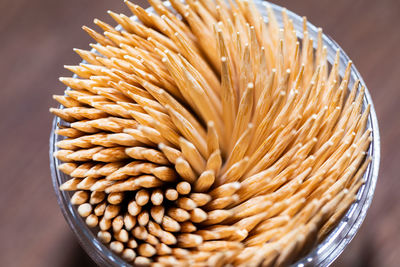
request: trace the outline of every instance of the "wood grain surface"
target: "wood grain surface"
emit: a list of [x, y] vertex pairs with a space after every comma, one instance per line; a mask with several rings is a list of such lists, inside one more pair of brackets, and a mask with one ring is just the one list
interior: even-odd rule
[[[129, 13], [122, 1], [100, 0], [0, 0], [0, 150], [1, 189], [0, 200], [0, 266], [95, 266], [78, 244], [60, 212], [51, 183], [48, 156], [48, 141], [52, 117], [48, 111], [48, 107], [56, 105], [51, 98], [51, 94], [61, 94], [65, 87], [56, 78], [70, 74], [62, 68], [64, 64], [75, 64], [80, 60], [71, 48], [88, 48], [90, 38], [80, 29], [81, 25], [91, 25], [94, 17], [113, 23], [106, 14], [106, 10]], [[274, 1], [301, 15], [305, 15], [313, 24], [323, 27], [324, 31], [339, 43], [356, 65], [370, 90], [378, 114], [382, 143], [381, 169], [375, 196], [367, 217], [357, 236], [333, 266], [400, 266], [400, 181], [399, 177], [400, 153], [400, 1], [396, 0], [335, 0], [309, 0], [293, 1]], [[147, 7], [144, 2], [135, 2]]]

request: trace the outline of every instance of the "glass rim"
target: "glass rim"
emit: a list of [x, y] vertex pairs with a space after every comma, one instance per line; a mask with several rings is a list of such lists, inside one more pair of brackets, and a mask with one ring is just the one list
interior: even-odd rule
[[[339, 222], [326, 238], [315, 247], [306, 255], [291, 266], [328, 266], [339, 256], [354, 237], [365, 218], [372, 201], [378, 177], [380, 158], [380, 137], [377, 117], [371, 96], [363, 79], [353, 63], [351, 67], [351, 73], [348, 88], [357, 80], [361, 81], [359, 87], [365, 86], [365, 93], [363, 101], [363, 110], [367, 104], [371, 105], [367, 123], [367, 127], [371, 129], [372, 140], [367, 154], [372, 158], [363, 176], [365, 182], [360, 188], [357, 193], [357, 198], [348, 209]], [[61, 121], [60, 117], [54, 117], [49, 142], [50, 147], [49, 151], [51, 175], [54, 189], [62, 213], [71, 229], [75, 234], [81, 246], [97, 264], [105, 266], [131, 266], [98, 240], [96, 236], [93, 232], [86, 224], [84, 220], [78, 213], [76, 209], [70, 202], [70, 193], [68, 192], [59, 190], [59, 186], [65, 181], [67, 176], [58, 170], [61, 161], [53, 157], [53, 153], [57, 151], [56, 142], [63, 138], [55, 134], [55, 130]], [[266, 21], [268, 20], [266, 16], [265, 7], [267, 5], [271, 6], [280, 24], [282, 23], [280, 15], [283, 10], [285, 10], [289, 18], [293, 20], [298, 38], [302, 38], [302, 17], [278, 5], [268, 2], [262, 2], [258, 0], [253, 0]], [[328, 62], [332, 63], [334, 59], [334, 54], [338, 49], [340, 52], [340, 62], [339, 75], [343, 77], [345, 66], [350, 59], [341, 47], [330, 37], [327, 34], [323, 33], [322, 37], [324, 45], [328, 48]], [[311, 37], [316, 36], [319, 29], [307, 20], [308, 31]], [[150, 7], [145, 10], [149, 12], [154, 12], [154, 8]], [[166, 0], [164, 3], [168, 8], [171, 4]], [[120, 30], [122, 26], [118, 25], [115, 29]], [[133, 19], [137, 20], [136, 16], [132, 16]]]

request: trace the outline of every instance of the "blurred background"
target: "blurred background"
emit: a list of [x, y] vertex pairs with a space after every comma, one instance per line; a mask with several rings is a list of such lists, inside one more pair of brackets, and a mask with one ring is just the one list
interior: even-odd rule
[[[95, 17], [115, 25], [106, 13], [108, 9], [130, 15], [122, 0], [98, 0], [0, 0], [0, 150], [1, 189], [0, 200], [0, 257], [2, 266], [96, 266], [79, 245], [60, 212], [51, 183], [48, 156], [48, 141], [52, 118], [47, 109], [57, 104], [52, 100], [51, 94], [62, 94], [64, 87], [57, 78], [71, 74], [62, 68], [64, 64], [77, 64], [80, 60], [71, 48], [89, 48], [88, 43], [92, 41], [81, 29], [82, 25], [92, 25]], [[298, 14], [306, 16], [314, 24], [323, 28], [325, 33], [333, 37], [347, 53], [359, 70], [371, 93], [378, 116], [381, 133], [382, 153], [380, 173], [376, 193], [367, 217], [358, 234], [333, 266], [400, 266], [400, 181], [399, 177], [400, 147], [400, 1], [396, 0], [335, 0], [313, 0], [291, 1], [274, 1]], [[148, 6], [143, 0], [136, 0], [137, 5]]]

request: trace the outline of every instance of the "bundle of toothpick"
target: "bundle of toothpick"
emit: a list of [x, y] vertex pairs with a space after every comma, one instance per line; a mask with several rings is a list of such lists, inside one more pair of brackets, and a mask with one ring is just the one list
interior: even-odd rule
[[283, 25], [279, 24], [272, 9], [267, 7], [267, 17], [262, 17], [254, 3], [246, 0], [229, 1], [215, 0], [169, 0], [169, 6], [159, 0], [149, 0], [154, 14], [128, 1], [124, 1], [135, 17], [108, 12], [121, 27], [121, 31], [99, 20], [94, 20], [100, 31], [82, 27], [95, 41], [91, 51], [74, 49], [85, 62], [75, 66], [65, 66], [77, 76], [59, 79], [71, 89], [53, 97], [63, 106], [49, 110], [62, 120], [55, 133], [66, 138], [57, 143], [58, 149], [53, 155], [63, 162], [58, 168], [70, 177], [59, 189], [73, 192], [70, 201], [103, 243], [129, 263], [136, 265], [167, 266], [284, 266], [294, 262], [303, 256], [326, 237], [354, 201], [369, 160], [366, 155], [371, 139], [371, 131], [366, 127], [370, 106], [363, 107], [364, 89], [357, 82], [349, 89], [351, 66], [350, 61], [343, 76], [339, 76], [339, 52], [331, 66], [327, 61], [327, 49], [323, 46], [321, 29], [317, 41], [309, 37], [305, 18], [301, 41], [297, 38], [293, 23], [283, 10]]

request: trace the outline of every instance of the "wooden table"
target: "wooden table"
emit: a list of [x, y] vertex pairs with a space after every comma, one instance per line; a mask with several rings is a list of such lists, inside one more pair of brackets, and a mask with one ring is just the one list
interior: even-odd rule
[[[96, 17], [111, 22], [106, 13], [107, 9], [129, 13], [122, 1], [74, 0], [35, 0], [0, 0], [0, 86], [0, 139], [2, 151], [0, 155], [0, 170], [3, 170], [0, 181], [2, 192], [0, 196], [0, 238], [0, 257], [2, 266], [90, 266], [94, 265], [77, 243], [60, 212], [51, 184], [48, 160], [48, 140], [52, 117], [48, 112], [48, 107], [56, 105], [50, 95], [62, 93], [64, 86], [58, 82], [57, 77], [70, 74], [62, 68], [64, 64], [75, 64], [80, 60], [72, 51], [73, 47], [86, 48], [91, 40], [79, 27], [84, 24], [92, 25], [92, 19]], [[356, 0], [350, 1], [304, 0], [300, 1], [277, 1], [296, 13], [307, 16], [311, 22], [321, 27], [343, 47], [358, 68], [365, 80], [373, 98], [379, 119], [382, 141], [382, 155], [380, 175], [375, 197], [366, 220], [357, 236], [334, 265], [339, 266], [398, 266], [400, 259], [400, 207], [399, 180], [400, 144], [400, 48], [400, 2], [396, 0]]]

